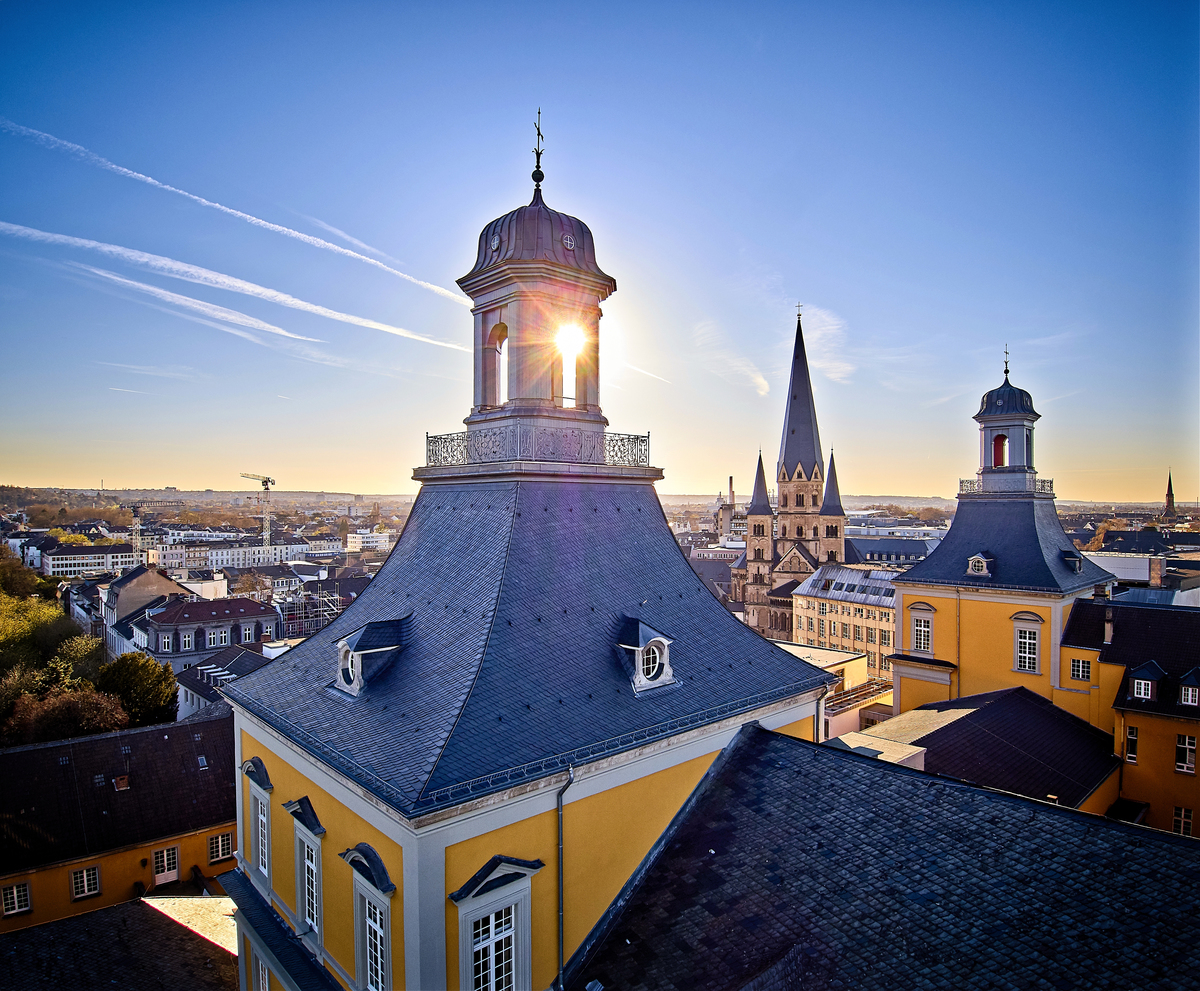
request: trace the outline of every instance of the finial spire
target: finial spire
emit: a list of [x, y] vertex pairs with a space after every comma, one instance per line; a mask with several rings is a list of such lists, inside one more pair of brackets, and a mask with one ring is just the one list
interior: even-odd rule
[[1005, 356], [1005, 362], [1004, 373], [1007, 379], [1009, 372], [1009, 351], [1006, 343], [1004, 352]]
[[532, 174], [532, 178], [535, 183], [535, 188], [540, 188], [540, 184], [544, 178], [544, 174], [541, 169], [540, 162], [544, 149], [542, 144], [543, 140], [543, 136], [540, 127], [540, 108], [539, 106], [535, 129], [537, 138], [533, 152], [535, 155], [535, 169]]

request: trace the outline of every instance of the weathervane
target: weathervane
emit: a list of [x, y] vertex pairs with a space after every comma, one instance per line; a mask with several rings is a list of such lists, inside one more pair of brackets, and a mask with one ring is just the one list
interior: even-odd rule
[[1009, 373], [1009, 351], [1006, 343], [1004, 352], [1005, 356], [1005, 362], [1004, 373], [1007, 377]]
[[796, 307], [798, 319], [802, 314], [802, 304], [797, 302]]
[[535, 169], [531, 176], [535, 183], [535, 188], [540, 188], [540, 184], [544, 178], [544, 174], [541, 169], [540, 162], [544, 149], [542, 145], [543, 137], [540, 127], [540, 107], [539, 107], [535, 128], [537, 139], [534, 151], [535, 157]]

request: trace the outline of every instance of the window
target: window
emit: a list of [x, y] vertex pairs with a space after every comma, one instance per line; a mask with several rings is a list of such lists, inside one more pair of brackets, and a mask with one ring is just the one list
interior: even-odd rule
[[219, 646], [227, 646], [229, 643], [229, 630], [222, 629], [219, 633]]
[[210, 864], [228, 858], [232, 856], [232, 832], [227, 832], [209, 837], [208, 844], [208, 855]]
[[241, 643], [250, 643], [254, 641], [254, 628], [252, 624], [248, 625], [243, 625], [241, 629]]
[[920, 652], [931, 652], [931, 632], [932, 622], [929, 618], [913, 617], [912, 650]]
[[298, 838], [301, 849], [301, 891], [302, 910], [301, 914], [304, 921], [314, 934], [320, 932], [320, 882], [318, 850], [303, 838]]
[[181, 636], [181, 645], [180, 649], [183, 651], [189, 651], [193, 649], [193, 635], [190, 633], [183, 633]]
[[270, 971], [265, 961], [258, 955], [254, 953], [254, 991], [269, 991], [269, 979]]
[[876, 628], [868, 627], [866, 631], [866, 643], [873, 644], [877, 642], [877, 633]]
[[98, 894], [100, 893], [99, 872], [98, 865], [71, 871], [71, 881], [72, 899], [78, 899]]
[[1036, 673], [1038, 669], [1038, 630], [1017, 628], [1016, 633], [1017, 637], [1016, 650], [1016, 670]]
[[853, 615], [857, 618], [864, 618], [864, 609], [860, 607], [855, 607], [853, 611]]
[[810, 615], [807, 619], [807, 632], [814, 632], [814, 619]]
[[1152, 698], [1152, 692], [1153, 684], [1151, 680], [1134, 679], [1133, 684], [1133, 694], [1135, 698], [1148, 700]]
[[[1192, 828], [1192, 824], [1193, 814], [1192, 809], [1183, 807], [1174, 807], [1173, 823], [1172, 828], [1174, 833], [1187, 836], [1193, 835]], [[5, 905], [5, 913], [8, 914], [7, 899]]]
[[859, 625], [854, 625], [853, 630], [853, 639], [856, 641], [863, 641], [863, 627]]
[[156, 885], [178, 880], [179, 874], [179, 849], [176, 845], [168, 848], [153, 851], [154, 881]]
[[817, 631], [819, 636], [825, 636], [825, 629], [826, 621], [823, 619], [818, 619], [818, 629]]
[[94, 786], [99, 787], [103, 787], [106, 780], [104, 774], [98, 774], [93, 776], [93, 782]]
[[1127, 727], [1126, 750], [1125, 761], [1132, 764], [1137, 764], [1138, 736], [1138, 728], [1133, 726]]
[[890, 647], [891, 643], [891, 630], [881, 629], [879, 632], [879, 645], [885, 647]]
[[868, 667], [871, 668], [875, 668], [877, 665], [876, 655], [875, 652], [867, 651]]
[[199, 769], [207, 769], [208, 765], [207, 766], [206, 756], [200, 755], [197, 757]]
[[826, 538], [836, 538], [838, 535], [838, 526], [834, 525], [826, 525]]
[[218, 633], [214, 630], [207, 631], [207, 646], [210, 648], [215, 647], [219, 644], [217, 643]]
[[1184, 705], [1197, 706], [1200, 702], [1200, 688], [1193, 686], [1182, 686], [1180, 694], [1180, 703]]
[[5, 916], [30, 911], [31, 907], [29, 882], [20, 882], [15, 884], [3, 887], [2, 894], [3, 915]]
[[1186, 773], [1195, 773], [1196, 737], [1187, 735], [1177, 734], [1175, 770]]
[[252, 819], [251, 823], [253, 864], [263, 879], [270, 879], [270, 834], [269, 805], [266, 795], [251, 787]]
[[880, 669], [883, 671], [890, 671], [892, 667], [892, 663], [890, 659], [884, 658], [880, 658]]
[[818, 603], [818, 615], [823, 616], [827, 614], [827, 603], [823, 601]]
[[514, 906], [510, 905], [473, 922], [473, 991], [512, 991], [514, 986], [515, 968], [514, 937], [515, 933], [514, 916]]
[[159, 639], [160, 643], [160, 650], [163, 652], [171, 652], [172, 648], [172, 638], [170, 634], [162, 634]]
[[1074, 680], [1091, 681], [1091, 661], [1088, 659], [1071, 658], [1071, 678]]
[[850, 638], [850, 624], [846, 623], [841, 623], [841, 636], [844, 638]]

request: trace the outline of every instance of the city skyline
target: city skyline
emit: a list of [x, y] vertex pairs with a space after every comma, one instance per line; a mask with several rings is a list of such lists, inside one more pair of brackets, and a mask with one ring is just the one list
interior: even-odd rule
[[[0, 482], [27, 486], [237, 489], [239, 471], [267, 471], [287, 490], [415, 493], [410, 470], [424, 462], [423, 434], [457, 430], [470, 405], [470, 304], [453, 282], [468, 270], [483, 225], [530, 198], [534, 115], [543, 108], [547, 203], [592, 227], [599, 262], [619, 283], [601, 324], [601, 402], [615, 432], [651, 432], [651, 460], [665, 469], [663, 494], [749, 490], [757, 450], [777, 451], [797, 300], [802, 303], [823, 440], [835, 450], [845, 492], [951, 497], [979, 462], [973, 414], [981, 394], [999, 384], [1007, 346], [1015, 384], [1031, 392], [1040, 413], [1038, 467], [1065, 500], [1158, 502], [1170, 469], [1180, 503], [1198, 498], [1195, 12], [1170, 5], [971, 8], [936, 4], [914, 14], [867, 3], [850, 9], [764, 6], [748, 17], [715, 8], [614, 8], [612, 17], [548, 12], [527, 23], [494, 8], [468, 7], [470, 16], [369, 6], [342, 13], [188, 8], [99, 14], [84, 7], [0, 10], [0, 323], [9, 360]], [[530, 25], [561, 55], [530, 57]]]

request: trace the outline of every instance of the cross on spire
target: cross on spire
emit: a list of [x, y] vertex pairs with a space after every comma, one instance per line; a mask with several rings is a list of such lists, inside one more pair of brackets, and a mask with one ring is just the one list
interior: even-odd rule
[[540, 183], [545, 178], [540, 165], [541, 157], [544, 151], [543, 143], [543, 137], [540, 127], [540, 116], [541, 112], [539, 106], [535, 127], [536, 137], [535, 148], [532, 150], [535, 155], [535, 169], [532, 174], [533, 179], [536, 187], [540, 188]]
[[1005, 358], [1005, 362], [1004, 373], [1007, 377], [1009, 373], [1009, 350], [1006, 343], [1004, 351]]

